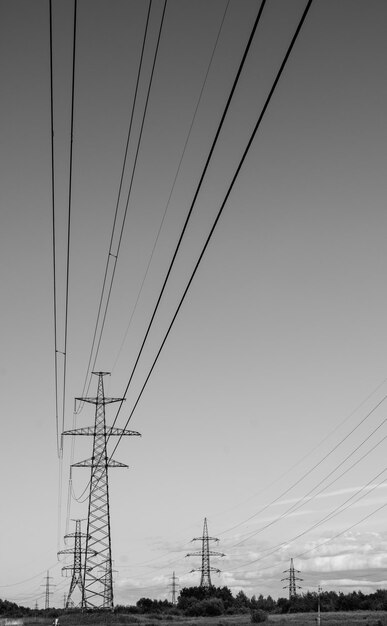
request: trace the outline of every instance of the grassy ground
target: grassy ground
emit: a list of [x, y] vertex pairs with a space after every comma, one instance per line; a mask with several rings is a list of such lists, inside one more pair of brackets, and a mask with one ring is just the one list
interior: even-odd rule
[[[249, 614], [207, 618], [203, 617], [193, 618], [186, 618], [178, 616], [166, 616], [162, 619], [155, 615], [116, 615], [106, 614], [97, 619], [92, 614], [64, 615], [60, 617], [60, 626], [173, 626], [252, 626]], [[321, 613], [321, 626], [387, 626], [387, 611], [358, 611], [356, 612], [349, 612]], [[269, 616], [268, 620], [265, 624], [275, 626], [307, 626], [316, 625], [318, 616], [314, 613], [295, 614], [281, 615], [273, 614]], [[37, 618], [28, 618], [23, 622], [31, 626], [51, 626], [53, 620], [44, 620]]]

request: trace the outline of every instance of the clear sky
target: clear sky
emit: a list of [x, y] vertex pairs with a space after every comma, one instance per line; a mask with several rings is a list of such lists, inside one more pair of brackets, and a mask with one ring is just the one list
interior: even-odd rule
[[[200, 559], [186, 558], [207, 517], [210, 535], [221, 540], [213, 547], [227, 555], [211, 563], [223, 571], [212, 582], [251, 594], [286, 595], [281, 580], [292, 556], [304, 589], [371, 590], [387, 586], [386, 470], [386, 240], [387, 226], [385, 32], [387, 6], [384, 0], [315, 0], [170, 335], [129, 425], [143, 437], [122, 440], [114, 457], [131, 468], [110, 471], [111, 520], [116, 603], [133, 604], [141, 597], [170, 598], [168, 586], [174, 570], [182, 586], [198, 584]], [[73, 469], [73, 496], [68, 500], [70, 464], [91, 455], [91, 441], [65, 439], [63, 459], [58, 460], [55, 409], [53, 282], [50, 122], [49, 5], [47, 0], [1, 0], [0, 5], [0, 202], [1, 368], [2, 428], [0, 451], [2, 495], [0, 597], [43, 608], [45, 576], [49, 569], [53, 605], [61, 606], [70, 581], [62, 576], [57, 554], [76, 518], [86, 518], [88, 469]], [[256, 0], [168, 0], [112, 291], [95, 369], [112, 372], [105, 393], [119, 398], [123, 394], [260, 5]], [[77, 13], [66, 386], [63, 391], [62, 356], [58, 354], [60, 400], [65, 392], [65, 412], [59, 414], [59, 430], [93, 424], [93, 410], [86, 406], [73, 418], [74, 397], [82, 396], [108, 253], [148, 5], [144, 0], [79, 0]], [[305, 0], [268, 0], [156, 319], [117, 425], [125, 424], [233, 176], [304, 7]], [[56, 252], [58, 352], [64, 351], [65, 291], [71, 103], [73, 3], [53, 0], [53, 44]], [[163, 5], [160, 0], [153, 1], [117, 223], [122, 223]], [[106, 417], [111, 424], [116, 413], [111, 408]]]

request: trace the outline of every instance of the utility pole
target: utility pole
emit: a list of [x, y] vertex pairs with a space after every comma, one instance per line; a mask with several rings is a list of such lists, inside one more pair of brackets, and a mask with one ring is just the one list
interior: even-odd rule
[[173, 605], [176, 605], [176, 596], [177, 588], [179, 585], [177, 581], [178, 581], [178, 579], [175, 575], [175, 573], [174, 571], [171, 580], [172, 581], [170, 585], [171, 588], [172, 602]]
[[93, 426], [66, 431], [62, 435], [81, 435], [93, 437], [93, 449], [91, 458], [74, 464], [73, 467], [86, 467], [91, 468], [89, 492], [87, 526], [82, 601], [81, 605], [83, 609], [113, 609], [113, 587], [109, 492], [108, 477], [108, 467], [121, 468], [129, 466], [109, 458], [107, 451], [107, 443], [110, 436], [141, 435], [138, 432], [111, 427], [106, 428], [105, 406], [110, 403], [124, 401], [120, 398], [106, 398], [104, 394], [103, 378], [108, 372], [93, 372], [98, 378], [98, 388], [96, 397], [76, 398], [84, 402], [95, 404], [95, 421]]
[[185, 556], [201, 556], [202, 561], [201, 568], [191, 570], [191, 572], [200, 571], [201, 573], [200, 587], [209, 588], [212, 586], [210, 574], [211, 570], [220, 574], [220, 570], [210, 566], [210, 556], [217, 556], [222, 557], [226, 555], [219, 552], [210, 551], [209, 546], [209, 541], [214, 541], [219, 542], [219, 539], [208, 536], [207, 518], [204, 518], [203, 536], [192, 539], [192, 541], [202, 541], [202, 548], [200, 552], [189, 553]]
[[62, 550], [57, 553], [60, 554], [71, 554], [74, 556], [72, 565], [62, 567], [62, 571], [72, 570], [72, 576], [69, 591], [65, 603], [65, 608], [67, 609], [74, 605], [71, 598], [76, 587], [78, 587], [81, 594], [81, 605], [84, 592], [82, 560], [82, 556], [85, 552], [85, 550], [82, 546], [82, 538], [86, 538], [86, 534], [81, 532], [81, 519], [75, 519], [75, 532], [65, 535], [65, 539], [74, 538], [74, 547], [72, 548]]
[[302, 588], [296, 584], [296, 581], [300, 581], [304, 580], [295, 575], [296, 573], [300, 573], [300, 571], [294, 569], [293, 558], [291, 558], [290, 569], [284, 571], [283, 573], [288, 573], [289, 576], [280, 580], [283, 581], [288, 581], [288, 585], [282, 587], [285, 589], [289, 589], [289, 600], [291, 601], [297, 594], [297, 590]]

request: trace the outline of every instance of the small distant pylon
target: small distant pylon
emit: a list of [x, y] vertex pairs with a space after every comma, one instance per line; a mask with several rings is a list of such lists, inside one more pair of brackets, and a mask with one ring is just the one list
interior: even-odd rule
[[209, 546], [209, 541], [214, 541], [219, 542], [219, 538], [208, 537], [207, 518], [204, 518], [203, 536], [192, 539], [192, 541], [202, 541], [202, 548], [200, 552], [189, 553], [185, 556], [201, 556], [202, 560], [201, 568], [191, 570], [191, 573], [197, 571], [201, 571], [200, 587], [209, 588], [212, 586], [210, 572], [213, 571], [219, 574], [221, 570], [210, 566], [210, 556], [217, 556], [222, 557], [226, 555], [219, 552], [210, 551]]
[[84, 593], [82, 558], [82, 554], [85, 554], [85, 550], [82, 546], [82, 538], [86, 538], [86, 534], [81, 532], [81, 519], [75, 519], [75, 532], [65, 535], [65, 539], [74, 538], [74, 548], [64, 549], [58, 552], [58, 554], [73, 554], [73, 563], [74, 564], [62, 567], [62, 571], [72, 571], [72, 576], [69, 591], [66, 597], [65, 604], [66, 609], [74, 607], [74, 603], [72, 600], [72, 595], [77, 586], [78, 587], [81, 595], [79, 606], [81, 606]]
[[50, 591], [50, 581], [52, 578], [49, 574], [49, 570], [47, 570], [45, 584], [41, 586], [45, 586], [45, 609], [48, 609], [50, 604], [50, 596], [52, 595], [52, 591]]
[[291, 558], [290, 564], [290, 568], [282, 573], [287, 573], [290, 575], [280, 580], [283, 581], [288, 581], [288, 584], [282, 588], [289, 590], [289, 599], [290, 601], [297, 596], [297, 590], [302, 588], [298, 585], [297, 585], [296, 581], [302, 581], [303, 579], [296, 576], [296, 573], [300, 573], [300, 570], [295, 570], [293, 562], [293, 558]]
[[316, 619], [317, 626], [320, 626], [321, 622], [321, 598], [322, 588], [320, 584], [318, 587], [318, 604], [317, 617], [317, 621]]
[[175, 576], [175, 572], [173, 572], [173, 574], [171, 578], [171, 582], [172, 581], [170, 585], [171, 589], [171, 601], [173, 605], [176, 605], [177, 601], [176, 596], [177, 592], [177, 588], [179, 585], [178, 581], [179, 579]]

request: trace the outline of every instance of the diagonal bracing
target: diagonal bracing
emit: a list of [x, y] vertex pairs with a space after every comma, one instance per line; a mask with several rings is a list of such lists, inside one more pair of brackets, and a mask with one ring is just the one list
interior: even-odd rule
[[82, 603], [82, 609], [113, 609], [113, 587], [110, 518], [108, 467], [127, 467], [127, 465], [110, 459], [107, 453], [107, 441], [110, 436], [139, 435], [136, 431], [106, 427], [105, 410], [106, 404], [123, 401], [121, 398], [105, 398], [103, 380], [107, 372], [94, 372], [98, 377], [98, 388], [96, 397], [76, 398], [85, 402], [95, 404], [95, 426], [65, 431], [63, 435], [76, 435], [93, 436], [93, 449], [91, 458], [74, 464], [73, 467], [91, 467], [91, 473], [89, 491], [83, 586]]
[[207, 518], [204, 517], [203, 536], [192, 539], [192, 541], [201, 541], [202, 545], [201, 551], [187, 554], [186, 556], [201, 556], [202, 561], [201, 568], [191, 570], [191, 572], [200, 571], [201, 573], [200, 587], [209, 588], [212, 586], [210, 573], [213, 571], [217, 573], [221, 573], [219, 569], [210, 566], [210, 556], [217, 556], [221, 557], [225, 556], [223, 553], [211, 551], [209, 545], [209, 541], [219, 541], [219, 539], [208, 536]]

